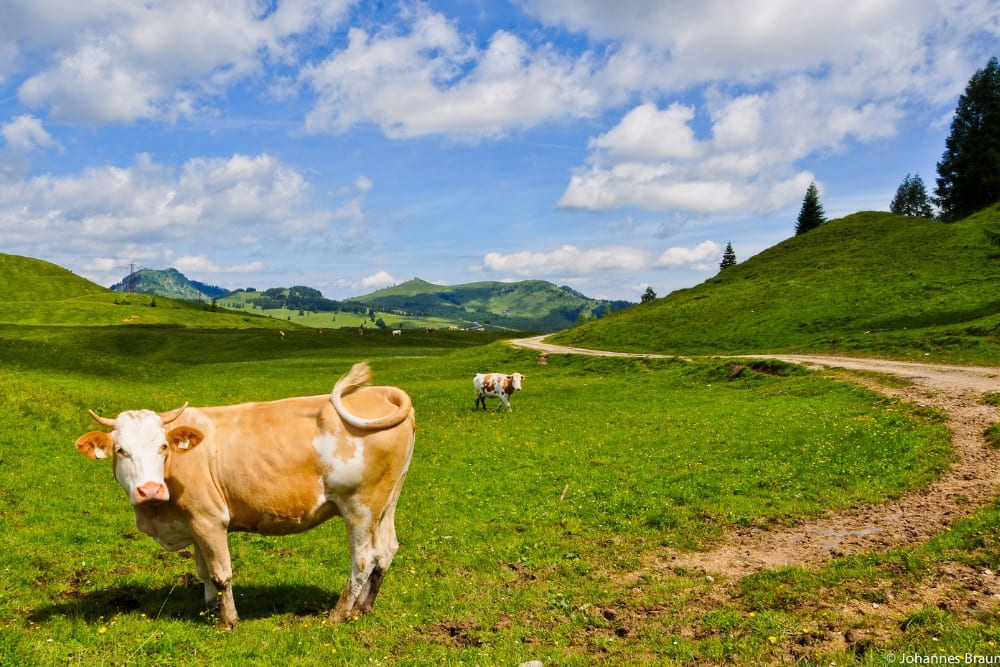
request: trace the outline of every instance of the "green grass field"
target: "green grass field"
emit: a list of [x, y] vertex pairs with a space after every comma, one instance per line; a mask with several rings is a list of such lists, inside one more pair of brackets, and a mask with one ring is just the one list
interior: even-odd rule
[[[747, 578], [733, 595], [706, 606], [715, 586], [697, 574], [649, 569], [646, 558], [666, 546], [687, 550], [711, 546], [727, 529], [785, 524], [835, 508], [892, 497], [927, 482], [948, 467], [950, 450], [940, 417], [779, 362], [732, 378], [729, 362], [556, 357], [539, 367], [534, 353], [511, 348], [492, 335], [409, 333], [400, 338], [293, 329], [282, 342], [273, 331], [155, 327], [5, 327], [0, 328], [0, 442], [0, 529], [6, 539], [0, 561], [0, 664], [516, 664], [529, 659], [565, 665], [713, 662], [760, 663], [784, 660], [806, 629], [851, 623], [814, 610], [816, 598], [865, 598], [875, 584], [912, 585], [943, 560], [962, 559], [998, 568], [998, 508], [984, 510], [929, 546], [843, 561], [818, 569], [794, 568]], [[412, 395], [418, 418], [417, 448], [396, 516], [402, 545], [372, 615], [336, 627], [323, 621], [343, 586], [349, 565], [344, 529], [337, 518], [309, 533], [281, 538], [231, 534], [239, 624], [230, 635], [204, 613], [190, 550], [169, 554], [136, 529], [124, 493], [113, 480], [109, 464], [88, 461], [72, 448], [76, 436], [95, 427], [85, 409], [111, 415], [125, 409], [217, 404], [328, 392], [338, 377], [360, 358], [370, 360], [377, 383], [399, 385]], [[935, 608], [915, 611], [913, 621], [877, 645], [880, 651], [982, 651], [1000, 637], [995, 615], [970, 626]], [[479, 370], [516, 370], [528, 375], [512, 413], [474, 410], [470, 376]], [[865, 664], [865, 657], [839, 652], [820, 655], [825, 664]]]

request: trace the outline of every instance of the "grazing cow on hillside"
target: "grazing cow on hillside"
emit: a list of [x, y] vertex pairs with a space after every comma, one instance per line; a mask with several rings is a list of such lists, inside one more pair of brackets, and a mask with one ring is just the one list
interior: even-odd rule
[[509, 401], [513, 392], [522, 390], [522, 381], [526, 376], [520, 373], [507, 374], [499, 373], [483, 373], [474, 375], [473, 381], [475, 392], [475, 407], [478, 408], [481, 402], [483, 411], [486, 409], [486, 397], [492, 397], [499, 398], [498, 411], [505, 405], [509, 411], [513, 411]]
[[394, 330], [392, 330], [391, 335], [394, 336], [401, 336], [402, 334], [402, 330], [398, 329]]
[[411, 398], [396, 387], [365, 387], [372, 373], [366, 363], [358, 363], [336, 383], [331, 394], [229, 406], [196, 408], [186, 405], [163, 415], [149, 410], [126, 410], [113, 419], [89, 414], [112, 432], [90, 431], [75, 441], [77, 450], [92, 459], [112, 458], [114, 476], [128, 494], [138, 527], [167, 550], [176, 551], [193, 544], [197, 571], [205, 586], [205, 599], [210, 608], [220, 607], [221, 626], [232, 629], [238, 620], [231, 584], [233, 575], [226, 533], [240, 531], [274, 536], [305, 531], [336, 515], [343, 517], [348, 529], [352, 566], [346, 587], [329, 618], [338, 622], [371, 610], [383, 578], [398, 548], [393, 515], [413, 451], [415, 424]]

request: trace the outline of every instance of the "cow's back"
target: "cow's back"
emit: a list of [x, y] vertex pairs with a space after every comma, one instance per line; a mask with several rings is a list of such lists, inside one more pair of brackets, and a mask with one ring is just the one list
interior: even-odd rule
[[[173, 496], [181, 508], [196, 516], [226, 514], [230, 530], [278, 534], [304, 531], [339, 513], [338, 498], [353, 493], [375, 466], [388, 472], [405, 471], [412, 445], [413, 419], [408, 419], [395, 427], [374, 432], [345, 425], [330, 400], [329, 394], [268, 402], [206, 408], [188, 408], [180, 422], [203, 431], [205, 442], [189, 453], [173, 458], [168, 483], [188, 487], [185, 493]], [[343, 402], [354, 414], [375, 417], [391, 413], [396, 407], [379, 387], [363, 387], [343, 396]]]

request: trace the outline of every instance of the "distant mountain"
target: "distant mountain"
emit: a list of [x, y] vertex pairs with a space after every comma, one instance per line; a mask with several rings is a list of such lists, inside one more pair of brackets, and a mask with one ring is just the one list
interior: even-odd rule
[[479, 324], [493, 328], [504, 328], [525, 331], [551, 332], [573, 326], [582, 319], [589, 320], [634, 304], [629, 302], [591, 299], [571, 288], [540, 280], [530, 280], [515, 282], [480, 282], [449, 286], [436, 285], [420, 279], [414, 279], [395, 286], [349, 299], [345, 303], [361, 303], [379, 311], [414, 317], [436, 317], [469, 324]]
[[229, 290], [189, 279], [176, 269], [171, 268], [166, 270], [156, 270], [142, 269], [129, 274], [121, 281], [110, 287], [112, 291], [143, 293], [189, 301], [206, 301], [219, 298], [229, 293]]

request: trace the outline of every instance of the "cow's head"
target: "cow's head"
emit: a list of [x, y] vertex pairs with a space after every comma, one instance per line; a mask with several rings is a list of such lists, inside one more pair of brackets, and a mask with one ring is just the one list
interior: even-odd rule
[[511, 379], [511, 385], [514, 391], [520, 391], [522, 388], [521, 382], [526, 376], [520, 373], [514, 373], [509, 376]]
[[115, 477], [128, 494], [132, 505], [169, 501], [169, 492], [165, 480], [165, 462], [169, 454], [187, 451], [202, 441], [204, 435], [194, 427], [182, 426], [167, 431], [165, 427], [178, 418], [187, 406], [186, 402], [180, 409], [161, 414], [148, 410], [136, 410], [123, 412], [113, 419], [102, 417], [89, 410], [91, 416], [100, 424], [111, 429], [110, 433], [102, 431], [91, 431], [78, 438], [75, 445], [80, 452], [92, 459], [97, 460], [112, 457]]

